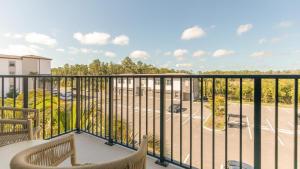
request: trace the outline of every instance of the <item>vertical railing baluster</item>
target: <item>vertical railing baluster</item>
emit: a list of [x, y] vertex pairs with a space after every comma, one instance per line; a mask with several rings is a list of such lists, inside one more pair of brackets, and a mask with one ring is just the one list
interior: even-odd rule
[[108, 106], [109, 110], [108, 119], [109, 120], [108, 123], [109, 123], [108, 130], [108, 136], [109, 136], [108, 140], [105, 144], [112, 146], [113, 145], [112, 132], [112, 122], [113, 118], [112, 120], [113, 112], [113, 77], [110, 76], [109, 79], [109, 98], [108, 96], [109, 101], [109, 105]]
[[204, 101], [203, 98], [204, 94], [203, 96], [203, 90], [204, 92], [203, 87], [204, 85], [203, 84], [204, 80], [203, 82], [203, 76], [201, 79], [201, 90], [200, 88], [201, 92], [201, 106], [200, 104], [201, 110], [201, 124], [200, 128], [201, 132], [200, 138], [201, 142], [200, 146], [201, 150], [200, 155], [201, 153], [200, 165], [200, 169], [203, 169], [203, 111], [204, 113], [203, 108], [203, 104], [204, 106], [203, 101]]
[[100, 78], [96, 77], [96, 135], [99, 136], [99, 79]]
[[135, 78], [133, 75], [132, 79], [133, 77], [133, 88], [132, 92], [133, 90], [132, 95], [133, 98], [132, 101], [133, 99], [132, 104], [133, 118], [133, 124], [132, 139], [133, 137], [132, 146], [134, 150], [135, 148]]
[[[146, 98], [145, 103], [146, 101], [145, 105], [146, 103], [146, 134], [148, 137], [148, 77], [146, 77], [146, 86], [145, 90], [146, 94], [145, 93], [146, 97], [145, 95]], [[147, 147], [147, 152], [148, 150], [148, 145]]]
[[123, 77], [121, 77], [121, 144], [123, 144]]
[[94, 93], [95, 91], [94, 86], [95, 88], [94, 83], [94, 77], [92, 77], [92, 85], [91, 86], [92, 90], [91, 88], [92, 96], [92, 102], [91, 106], [92, 106], [91, 110], [92, 118], [91, 116], [92, 122], [91, 126], [92, 130], [92, 134], [94, 134], [94, 113], [95, 109], [94, 100], [95, 102], [94, 97]]
[[36, 77], [34, 77], [33, 82], [34, 98], [34, 107], [32, 108], [36, 109], [36, 100], [37, 88], [36, 81], [37, 81]]
[[275, 155], [274, 153], [275, 157], [275, 169], [278, 169], [278, 136], [279, 138], [278, 133], [278, 101], [279, 103], [278, 96], [279, 96], [278, 93], [279, 82], [277, 78], [275, 80]]
[[173, 128], [174, 127], [173, 120], [174, 120], [173, 109], [174, 105], [173, 107], [173, 100], [174, 96], [173, 89], [174, 91], [173, 86], [173, 76], [171, 79], [171, 162], [173, 162], [174, 158], [174, 154], [173, 147], [174, 149], [173, 145], [174, 147], [173, 143], [174, 135], [173, 137], [174, 133]]
[[[5, 79], [2, 75], [1, 82], [1, 96], [2, 94], [1, 98], [2, 96], [1, 101], [1, 106], [4, 107], [5, 105], [5, 101], [4, 97], [5, 99], [4, 90], [4, 83], [5, 85], [4, 80]], [[4, 118], [4, 112], [2, 109], [1, 114], [1, 118]]]
[[61, 132], [60, 131], [60, 124], [61, 118], [60, 113], [61, 115], [60, 108], [60, 77], [57, 78], [57, 84], [58, 82], [57, 86], [58, 84], [57, 96], [58, 102], [57, 107], [58, 105], [58, 134], [59, 136]]
[[23, 77], [23, 108], [28, 108], [28, 77]]
[[68, 126], [67, 121], [67, 80], [68, 80], [66, 76], [64, 79], [65, 83], [64, 84], [65, 86], [64, 91], [65, 89], [64, 94], [65, 94], [64, 103], [65, 101], [64, 105], [65, 103], [64, 108], [64, 122], [65, 120], [64, 124], [65, 128], [64, 126], [64, 131], [66, 134], [67, 130], [67, 124]]
[[107, 79], [105, 76], [104, 81], [104, 88], [105, 86], [104, 93], [105, 91], [104, 98], [104, 103], [105, 101], [104, 108], [105, 110], [104, 117], [105, 115], [104, 120], [104, 130], [105, 138], [107, 138]]
[[103, 80], [101, 76], [100, 81], [100, 136], [103, 137], [102, 133], [103, 131], [102, 132], [103, 124]]
[[239, 116], [240, 123], [239, 127], [240, 131], [240, 139], [239, 137], [240, 141], [240, 145], [238, 146], [240, 146], [239, 150], [240, 148], [239, 157], [240, 169], [242, 169], [242, 160], [243, 162], [242, 153], [243, 152], [242, 149], [243, 151], [242, 147], [243, 149], [242, 142], [243, 139], [242, 134], [242, 121], [243, 117], [242, 119], [243, 114], [242, 109], [243, 97], [242, 93], [243, 89], [243, 84], [242, 86], [243, 81], [242, 80], [244, 79], [240, 78], [240, 93], [239, 91], [240, 99], [240, 118]]
[[81, 127], [82, 121], [80, 120], [82, 120], [81, 116], [82, 110], [81, 112], [82, 108], [81, 110], [82, 103], [81, 105], [82, 102], [81, 97], [82, 99], [81, 94], [81, 88], [82, 84], [79, 82], [82, 82], [82, 79], [79, 77], [77, 77], [76, 80], [76, 132], [79, 133], [80, 133], [81, 129], [82, 125]]
[[180, 77], [180, 125], [179, 123], [180, 129], [180, 165], [182, 165], [182, 88], [183, 90], [182, 85], [182, 77]]
[[155, 162], [158, 164], [166, 167], [168, 164], [165, 159], [165, 81], [164, 77], [160, 77], [160, 154], [159, 159]]
[[215, 169], [215, 78], [213, 78], [212, 85], [212, 100], [213, 98], [212, 103], [212, 168]]
[[155, 147], [156, 149], [155, 143], [156, 139], [155, 141], [155, 132], [156, 134], [155, 129], [155, 112], [156, 114], [155, 109], [156, 109], [155, 106], [155, 98], [156, 100], [155, 96], [156, 98], [155, 93], [156, 95], [155, 91], [156, 93], [155, 89], [156, 90], [155, 86], [155, 82], [156, 80], [154, 76], [153, 79], [153, 127], [152, 125], [153, 129], [153, 139], [152, 137], [153, 141], [152, 139], [153, 144], [152, 142], [153, 146], [152, 144], [153, 149], [153, 153], [154, 157], [156, 154]]
[[298, 79], [294, 79], [294, 169], [298, 169]]
[[90, 100], [91, 94], [90, 96], [91, 92], [90, 77], [88, 77], [88, 82], [87, 80], [88, 84], [87, 83], [88, 87], [88, 94], [87, 98], [88, 96], [87, 105], [87, 130], [90, 134], [91, 123], [90, 125], [90, 116], [91, 112], [90, 107], [90, 102], [91, 98]]
[[115, 132], [114, 134], [115, 142], [118, 142], [117, 133], [118, 135], [118, 125], [117, 127], [118, 120], [117, 122], [118, 118], [118, 79], [116, 76], [115, 81], [115, 85], [114, 89], [115, 93], [115, 111], [114, 109], [115, 113], [115, 125], [114, 123]]
[[228, 124], [227, 126], [228, 122], [227, 119], [228, 121], [228, 78], [226, 78], [225, 81], [225, 165], [227, 168], [228, 154]]
[[46, 137], [46, 133], [45, 126], [46, 121], [45, 117], [46, 119], [45, 112], [45, 97], [46, 99], [45, 86], [46, 78], [43, 78], [43, 108], [42, 112], [43, 114], [42, 118], [43, 124], [42, 123], [43, 129], [43, 139], [47, 138]]
[[[51, 77], [50, 80], [50, 126], [51, 124], [50, 131], [50, 135], [52, 139], [53, 136], [53, 124], [54, 126], [53, 121], [54, 121], [53, 118], [53, 77]], [[33, 82], [36, 83], [36, 82], [37, 81]]]
[[74, 128], [74, 120], [73, 122], [74, 115], [73, 111], [74, 93], [73, 92], [74, 86], [73, 82], [74, 84], [74, 79], [75, 78], [71, 77], [71, 100], [70, 104], [71, 116], [71, 120], [70, 123], [71, 123], [70, 127], [71, 125], [70, 130], [72, 130], [73, 132]]
[[192, 168], [193, 153], [192, 149], [193, 151], [193, 148], [192, 143], [193, 145], [192, 138], [193, 138], [192, 135], [193, 129], [192, 129], [193, 127], [192, 126], [193, 122], [192, 124], [193, 116], [192, 112], [193, 106], [192, 107], [193, 100], [192, 96], [193, 92], [193, 88], [192, 90], [193, 84], [193, 80], [190, 76], [189, 80], [190, 88], [189, 87], [190, 93], [190, 97], [189, 95], [190, 99], [189, 97], [190, 101], [190, 106], [189, 104], [190, 110], [190, 153], [189, 151], [190, 155], [190, 168]]
[[255, 78], [254, 81], [254, 169], [261, 169], [261, 78]]
[[130, 145], [129, 144], [129, 130], [128, 132], [129, 124], [129, 79], [127, 76], [126, 81], [126, 91], [127, 89], [126, 94], [127, 99], [126, 104], [126, 146]]
[[142, 85], [141, 80], [142, 80], [140, 76], [139, 79], [139, 144], [141, 144], [141, 97], [142, 93], [140, 92], [142, 92], [141, 87], [142, 89]]

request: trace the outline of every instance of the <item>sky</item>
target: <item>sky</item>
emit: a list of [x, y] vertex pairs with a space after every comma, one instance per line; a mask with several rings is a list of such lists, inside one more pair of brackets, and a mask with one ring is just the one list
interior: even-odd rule
[[140, 61], [160, 67], [198, 71], [221, 70], [288, 70], [300, 68], [300, 0], [294, 0], [159, 0], [62, 0], [28, 0], [24, 1], [16, 0], [0, 0], [0, 54], [21, 55], [33, 54], [53, 58], [52, 67], [57, 67], [66, 64], [87, 64], [96, 59], [106, 62], [120, 63], [127, 55], [135, 61]]

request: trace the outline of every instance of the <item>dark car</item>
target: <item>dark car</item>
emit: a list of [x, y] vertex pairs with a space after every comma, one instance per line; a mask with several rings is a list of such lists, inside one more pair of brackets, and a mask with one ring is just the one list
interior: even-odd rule
[[[227, 121], [228, 127], [233, 128], [239, 128], [240, 126], [240, 115], [238, 114], [228, 114]], [[248, 118], [244, 115], [242, 115], [242, 123], [241, 121], [242, 127], [246, 127], [248, 126], [246, 121], [244, 119]]]
[[168, 112], [172, 112], [172, 106], [173, 108], [173, 113], [179, 113], [180, 111], [180, 104], [172, 104], [174, 105], [170, 105], [168, 109]]
[[63, 100], [68, 100], [66, 101], [72, 100], [73, 96], [72, 97], [72, 92], [66, 92], [66, 96], [65, 93], [61, 93], [60, 96], [60, 98]]
[[[194, 101], [201, 102], [202, 98], [201, 100], [201, 96], [200, 96], [196, 98], [195, 97]], [[208, 97], [207, 96], [203, 96], [203, 102], [208, 102]]]
[[[240, 169], [240, 162], [235, 160], [228, 160], [227, 162], [227, 166], [224, 166], [223, 169]], [[245, 163], [244, 163], [242, 163], [242, 169], [253, 169], [255, 168], [250, 165]]]

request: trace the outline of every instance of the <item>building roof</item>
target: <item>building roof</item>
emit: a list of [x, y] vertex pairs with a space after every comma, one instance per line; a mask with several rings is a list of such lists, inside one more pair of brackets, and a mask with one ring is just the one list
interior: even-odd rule
[[53, 59], [41, 56], [33, 55], [24, 55], [26, 56], [21, 56], [21, 58], [27, 58], [38, 59], [51, 60]]
[[51, 58], [43, 57], [44, 56], [30, 55], [19, 56], [13, 55], [8, 55], [0, 54], [0, 58], [7, 59], [17, 59], [22, 60], [24, 58], [39, 59], [48, 60], [52, 60]]

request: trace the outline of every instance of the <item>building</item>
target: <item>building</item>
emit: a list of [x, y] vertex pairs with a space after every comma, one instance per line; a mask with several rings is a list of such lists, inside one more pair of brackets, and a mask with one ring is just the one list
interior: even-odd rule
[[[32, 55], [20, 56], [4, 55], [0, 54], [0, 69], [1, 75], [28, 75], [32, 74], [43, 75], [50, 75], [51, 73], [51, 61], [52, 59], [44, 57]], [[0, 87], [0, 98], [2, 95], [2, 84], [3, 86], [3, 91], [5, 98], [9, 91], [15, 87], [17, 92], [23, 91], [22, 90], [22, 80], [18, 78], [9, 78], [9, 80], [4, 80], [3, 85], [1, 82]], [[29, 80], [29, 89], [33, 89], [33, 82]]]
[[[153, 91], [155, 88], [155, 91], [159, 92], [160, 88], [160, 79], [158, 78], [155, 79], [155, 83], [153, 78], [148, 78], [148, 86], [147, 86], [145, 78], [141, 78], [141, 84], [139, 81], [140, 78], [135, 78], [134, 80], [134, 84], [133, 86], [133, 78], [128, 78], [128, 90], [132, 91], [133, 87], [134, 86], [135, 90], [135, 94], [139, 96], [140, 83], [141, 85], [141, 91], [142, 91], [141, 95], [144, 95], [146, 90], [145, 90], [147, 87], [148, 91]], [[190, 98], [190, 79], [184, 78], [182, 78], [182, 99], [187, 102]], [[118, 93], [122, 92], [121, 91], [121, 86], [125, 91], [127, 88], [127, 78], [123, 78], [123, 85], [122, 83], [122, 79], [118, 78], [116, 83], [116, 79], [114, 79], [113, 84], [115, 89], [117, 85]], [[180, 94], [180, 78], [173, 78], [173, 90], [174, 98], [178, 98], [179, 100]], [[192, 81], [193, 85], [192, 86], [192, 99], [198, 99], [199, 97], [199, 80], [194, 78]], [[172, 85], [171, 78], [166, 78], [165, 83], [165, 89], [166, 93], [171, 93]], [[186, 75], [184, 74], [175, 74], [178, 75]]]

